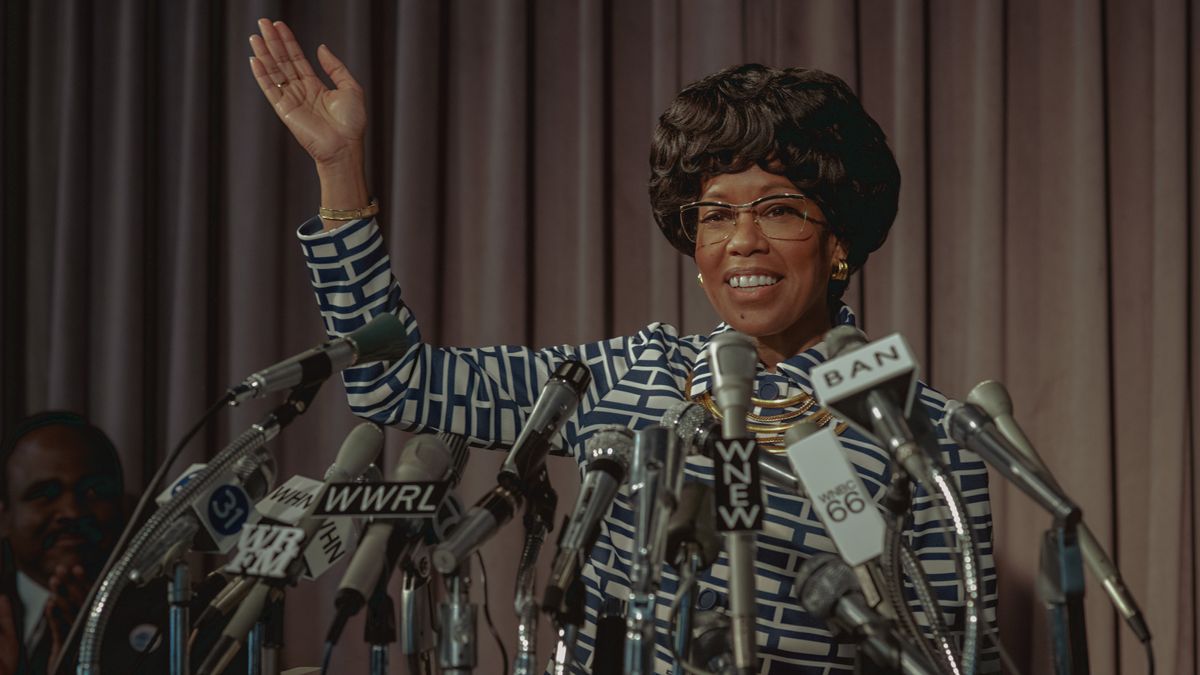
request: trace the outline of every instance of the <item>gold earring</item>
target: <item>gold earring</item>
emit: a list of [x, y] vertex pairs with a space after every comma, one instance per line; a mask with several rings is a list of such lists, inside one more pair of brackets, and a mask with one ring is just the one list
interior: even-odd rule
[[849, 264], [844, 260], [838, 260], [835, 265], [830, 278], [835, 281], [844, 281], [848, 279], [849, 275]]
[[699, 285], [703, 286], [704, 282], [703, 280], [702, 273], [697, 273], [697, 278]]

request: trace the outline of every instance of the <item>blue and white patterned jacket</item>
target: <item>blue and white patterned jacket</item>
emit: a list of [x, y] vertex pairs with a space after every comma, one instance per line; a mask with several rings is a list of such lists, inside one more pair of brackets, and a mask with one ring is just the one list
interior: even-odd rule
[[[600, 427], [616, 424], [636, 429], [659, 421], [666, 410], [681, 400], [703, 394], [711, 385], [705, 347], [713, 335], [729, 329], [723, 323], [710, 335], [679, 336], [675, 327], [654, 322], [634, 335], [582, 345], [533, 349], [517, 346], [442, 348], [422, 343], [416, 319], [402, 301], [379, 230], [373, 220], [356, 221], [325, 233], [318, 218], [301, 225], [299, 233], [326, 332], [332, 337], [350, 333], [381, 312], [395, 312], [405, 325], [413, 347], [398, 363], [361, 365], [343, 373], [350, 406], [357, 415], [417, 432], [448, 431], [464, 435], [478, 448], [509, 448], [551, 372], [566, 358], [577, 358], [589, 366], [593, 379], [576, 414], [565, 425], [561, 439], [567, 452], [578, 458], [588, 438]], [[757, 539], [758, 650], [764, 674], [852, 671], [854, 648], [835, 639], [823, 621], [805, 614], [793, 596], [794, 578], [801, 563], [814, 553], [836, 550], [808, 501], [767, 485], [765, 524]], [[623, 488], [606, 519], [585, 571], [588, 624], [579, 639], [578, 662], [590, 665], [597, 614], [605, 598], [627, 599], [634, 520], [628, 493]], [[987, 621], [994, 625], [996, 590], [986, 469], [979, 458], [945, 438], [938, 424], [943, 460], [959, 482], [981, 550]], [[951, 626], [962, 626], [964, 605], [952, 557], [926, 492], [916, 491], [909, 537], [937, 592], [943, 614]], [[758, 398], [775, 399], [811, 391], [807, 373], [825, 359], [819, 345], [780, 363], [774, 373], [759, 366], [755, 384]], [[888, 454], [851, 428], [840, 435], [845, 452], [874, 498], [879, 500], [890, 475]], [[679, 578], [669, 566], [663, 572], [656, 614], [659, 634], [657, 673], [671, 672], [667, 618]], [[701, 604], [724, 604], [729, 567], [724, 552], [700, 580]], [[917, 395], [933, 421], [940, 423], [946, 399], [922, 384]], [[712, 482], [712, 461], [692, 456], [686, 465], [687, 479]], [[843, 305], [838, 323], [854, 323], [853, 313]], [[995, 651], [988, 649], [984, 656], [991, 666]], [[755, 409], [760, 415], [780, 412]]]

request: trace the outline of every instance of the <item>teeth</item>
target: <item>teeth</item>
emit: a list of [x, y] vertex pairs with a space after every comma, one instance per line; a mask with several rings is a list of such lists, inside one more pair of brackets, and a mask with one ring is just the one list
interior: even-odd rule
[[742, 275], [731, 277], [728, 282], [731, 287], [738, 288], [745, 288], [774, 285], [779, 279], [773, 276], [761, 275]]

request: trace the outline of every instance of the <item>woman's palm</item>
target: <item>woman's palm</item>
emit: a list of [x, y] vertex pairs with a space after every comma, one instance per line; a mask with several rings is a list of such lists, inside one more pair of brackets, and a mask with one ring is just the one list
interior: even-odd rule
[[251, 36], [251, 45], [256, 55], [251, 60], [251, 67], [259, 86], [278, 115], [299, 142], [317, 163], [331, 163], [352, 153], [361, 144], [367, 121], [363, 91], [343, 63], [323, 44], [318, 50], [318, 60], [337, 88], [331, 89], [316, 75], [289, 29], [279, 21], [273, 24], [264, 20], [259, 23], [263, 36]]

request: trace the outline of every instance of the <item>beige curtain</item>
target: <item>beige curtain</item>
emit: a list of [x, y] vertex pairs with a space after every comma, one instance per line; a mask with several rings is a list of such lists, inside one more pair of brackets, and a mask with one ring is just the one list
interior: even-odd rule
[[[343, 57], [367, 88], [372, 117], [369, 167], [396, 273], [430, 340], [445, 345], [578, 343], [633, 331], [654, 320], [706, 332], [715, 321], [687, 260], [674, 252], [651, 224], [645, 187], [649, 136], [657, 115], [682, 85], [726, 65], [745, 61], [820, 67], [846, 78], [887, 131], [904, 173], [901, 216], [847, 296], [875, 337], [901, 330], [921, 356], [927, 381], [955, 398], [986, 377], [1007, 382], [1021, 423], [1121, 567], [1153, 630], [1160, 673], [1196, 672], [1196, 448], [1200, 377], [1200, 6], [1195, 0], [926, 0], [399, 0], [307, 1], [6, 0], [3, 4], [0, 279], [0, 414], [4, 421], [52, 405], [83, 410], [110, 431], [125, 453], [129, 482], [135, 486], [221, 389], [250, 372], [321, 340], [321, 330], [293, 230], [316, 209], [317, 191], [311, 164], [270, 112], [248, 73], [246, 39], [259, 15], [288, 19], [310, 54], [323, 41]], [[1051, 671], [1044, 613], [1034, 593], [1039, 536], [1049, 520], [997, 478], [992, 485], [1002, 636], [1024, 673]], [[276, 444], [284, 475], [321, 473], [353, 421], [334, 383]], [[1088, 585], [1088, 621], [1093, 673], [1144, 672], [1143, 654], [1095, 584]], [[287, 665], [316, 664], [330, 606], [335, 578], [299, 588], [289, 596]], [[512, 654], [516, 636], [510, 606], [519, 526], [486, 548], [493, 614]], [[266, 411], [253, 404], [226, 414], [189, 456], [209, 454]], [[491, 485], [500, 456], [480, 452], [460, 493], [470, 501]], [[564, 460], [553, 464], [563, 510], [575, 499], [576, 468]], [[361, 671], [366, 653], [345, 639], [334, 663]], [[480, 662], [494, 664], [499, 654], [485, 637]]]

